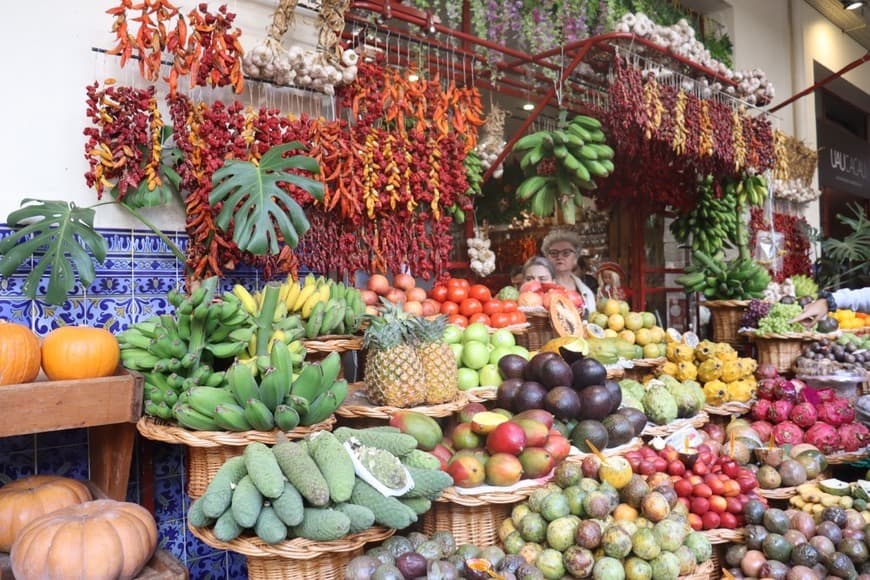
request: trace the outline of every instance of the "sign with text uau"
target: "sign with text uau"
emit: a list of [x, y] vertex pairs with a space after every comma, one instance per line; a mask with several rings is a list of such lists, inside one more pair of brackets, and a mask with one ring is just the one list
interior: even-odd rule
[[817, 130], [819, 149], [819, 185], [870, 199], [870, 143], [859, 138], [845, 129], [829, 121], [819, 120], [817, 124]]

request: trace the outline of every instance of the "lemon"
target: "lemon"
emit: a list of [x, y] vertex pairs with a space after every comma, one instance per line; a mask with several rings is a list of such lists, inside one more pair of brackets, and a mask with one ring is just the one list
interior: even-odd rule
[[601, 311], [605, 314], [609, 316], [619, 314], [621, 309], [621, 302], [617, 300], [613, 299], [607, 299], [604, 303]]
[[625, 327], [625, 318], [620, 314], [613, 314], [608, 317], [608, 322], [607, 327], [617, 332], [622, 331]]

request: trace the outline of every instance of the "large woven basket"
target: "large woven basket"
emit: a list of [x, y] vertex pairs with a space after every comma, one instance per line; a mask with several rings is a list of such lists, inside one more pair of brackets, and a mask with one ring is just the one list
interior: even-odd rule
[[646, 437], [666, 437], [688, 426], [696, 428], [702, 427], [708, 423], [710, 418], [706, 411], [702, 410], [694, 416], [689, 418], [679, 419], [665, 425], [655, 425], [649, 422], [641, 434]]
[[[276, 443], [279, 430], [267, 431], [224, 432], [210, 431], [194, 431], [173, 425], [146, 416], [137, 421], [137, 428], [141, 435], [148, 439], [187, 446], [186, 474], [188, 495], [193, 499], [200, 497], [217, 471], [227, 459], [241, 454], [249, 443], [260, 442], [271, 445]], [[313, 432], [323, 430], [331, 430], [336, 420], [334, 415], [322, 422], [308, 427], [299, 427], [283, 434], [289, 439], [300, 439]]]
[[732, 345], [736, 345], [742, 342], [742, 338], [738, 332], [743, 314], [750, 301], [743, 300], [716, 300], [702, 302], [701, 304], [709, 309], [711, 314], [711, 337], [714, 342], [724, 342]]
[[549, 314], [545, 309], [524, 310], [529, 326], [524, 334], [515, 335], [517, 344], [526, 348], [531, 351], [538, 350], [557, 335], [551, 325]]
[[316, 580], [339, 580], [344, 578], [346, 565], [355, 557], [361, 555], [366, 544], [381, 541], [394, 534], [396, 530], [377, 527], [330, 542], [317, 542], [298, 538], [271, 545], [265, 543], [257, 537], [243, 536], [229, 542], [222, 542], [215, 537], [211, 529], [188, 526], [191, 533], [205, 543], [217, 549], [233, 551], [247, 556], [248, 579], [255, 580], [307, 579]]
[[336, 411], [337, 416], [350, 419], [370, 419], [389, 420], [394, 413], [403, 410], [412, 410], [433, 417], [448, 417], [465, 406], [469, 401], [468, 394], [464, 391], [458, 391], [452, 401], [436, 405], [404, 408], [391, 406], [382, 406], [372, 403], [366, 395], [365, 382], [356, 382], [348, 385], [348, 396], [340, 407]]
[[709, 415], [730, 416], [737, 416], [746, 414], [752, 409], [752, 402], [741, 402], [734, 401], [725, 403], [721, 405], [705, 405], [703, 410]]
[[431, 509], [421, 516], [421, 531], [428, 535], [438, 531], [448, 531], [452, 533], [458, 545], [465, 544], [471, 544], [479, 546], [489, 546], [499, 544], [498, 530], [503, 520], [510, 516], [515, 503], [485, 503], [475, 506], [462, 505], [453, 503], [439, 502], [433, 502]]
[[803, 340], [799, 338], [786, 338], [764, 337], [755, 336], [754, 340], [757, 351], [757, 358], [759, 365], [768, 364], [772, 364], [779, 373], [789, 373], [795, 361], [801, 354], [803, 346]]
[[705, 530], [700, 533], [704, 534], [712, 544], [742, 543], [745, 537], [745, 530], [742, 528], [731, 530], [732, 529], [718, 528], [720, 529]]

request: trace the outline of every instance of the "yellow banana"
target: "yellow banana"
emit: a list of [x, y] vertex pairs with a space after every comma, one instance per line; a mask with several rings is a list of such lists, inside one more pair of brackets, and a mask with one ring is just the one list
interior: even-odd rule
[[286, 344], [286, 333], [281, 330], [275, 330], [271, 336], [269, 341], [268, 348], [268, 352], [271, 353], [272, 347], [276, 340]]
[[288, 292], [284, 300], [287, 306], [288, 311], [292, 311], [296, 300], [299, 296], [302, 289], [302, 287], [298, 281], [294, 281], [291, 283], [289, 283], [289, 287]]
[[298, 295], [291, 309], [294, 312], [299, 312], [311, 296], [316, 292], [317, 288], [316, 284], [310, 284], [307, 282], [308, 278], [306, 278], [306, 283]]
[[257, 302], [248, 290], [243, 286], [237, 283], [233, 288], [233, 293], [239, 300], [246, 311], [250, 314], [255, 315], [258, 311]]
[[278, 322], [287, 316], [288, 312], [286, 302], [279, 300], [274, 313], [273, 318], [273, 322]]
[[319, 291], [315, 291], [309, 298], [305, 303], [302, 308], [300, 313], [303, 319], [309, 319], [314, 308], [317, 304], [322, 302], [326, 302], [326, 299], [324, 299], [323, 294]]
[[281, 284], [279, 292], [279, 302], [286, 303], [287, 297], [291, 289], [292, 282], [288, 276], [288, 280]]
[[257, 349], [257, 333], [254, 333], [248, 342], [247, 352], [249, 356], [253, 359], [256, 355]]

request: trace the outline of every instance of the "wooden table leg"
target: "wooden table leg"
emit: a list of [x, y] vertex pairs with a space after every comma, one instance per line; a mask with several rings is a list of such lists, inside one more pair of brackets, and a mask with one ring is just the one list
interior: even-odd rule
[[126, 500], [135, 436], [137, 431], [134, 423], [120, 423], [108, 425], [89, 427], [89, 438], [90, 479], [112, 499], [119, 501]]

